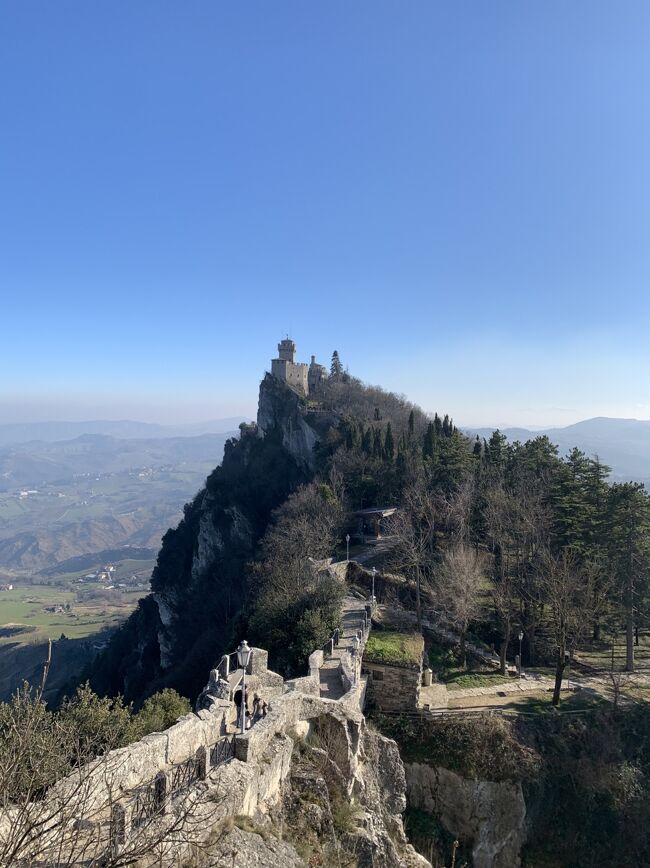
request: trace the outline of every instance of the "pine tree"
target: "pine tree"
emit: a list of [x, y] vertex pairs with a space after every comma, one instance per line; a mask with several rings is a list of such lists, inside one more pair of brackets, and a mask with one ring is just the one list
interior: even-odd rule
[[386, 430], [384, 445], [384, 455], [385, 459], [392, 462], [394, 455], [395, 451], [394, 440], [392, 432], [391, 424], [392, 423], [388, 422]]
[[375, 428], [373, 431], [373, 436], [372, 453], [373, 457], [377, 459], [381, 459], [383, 455], [382, 433], [380, 429]]
[[338, 351], [334, 350], [331, 361], [330, 376], [333, 379], [339, 379], [343, 372], [343, 368], [340, 360]]
[[488, 452], [491, 463], [497, 467], [503, 467], [505, 462], [507, 438], [497, 428], [490, 437], [488, 444]]
[[650, 574], [650, 498], [642, 483], [613, 484], [609, 489], [607, 538], [609, 551], [609, 571], [616, 581], [618, 590], [622, 595], [626, 621], [626, 671], [634, 671], [634, 642], [635, 630], [638, 626], [639, 612], [645, 610]]
[[425, 460], [429, 459], [429, 460], [433, 459], [435, 452], [435, 443], [436, 437], [434, 424], [429, 421], [425, 434], [423, 446], [423, 457]]

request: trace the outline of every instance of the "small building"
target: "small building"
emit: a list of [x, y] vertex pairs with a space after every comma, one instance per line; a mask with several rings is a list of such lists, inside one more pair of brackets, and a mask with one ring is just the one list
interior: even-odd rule
[[308, 384], [309, 394], [313, 394], [317, 392], [322, 383], [327, 379], [327, 371], [325, 367], [316, 362], [315, 356], [312, 354], [308, 372]]
[[365, 646], [362, 659], [362, 672], [369, 675], [367, 698], [369, 704], [380, 711], [407, 711], [417, 708], [422, 680], [422, 671], [424, 648], [424, 640], [420, 634], [387, 630], [373, 629]]
[[356, 511], [353, 515], [357, 523], [356, 531], [359, 536], [364, 538], [368, 536], [377, 539], [381, 538], [385, 529], [382, 523], [397, 512], [398, 507], [376, 507]]
[[257, 436], [257, 424], [254, 422], [243, 422], [239, 424], [240, 435], [240, 439], [250, 436]]

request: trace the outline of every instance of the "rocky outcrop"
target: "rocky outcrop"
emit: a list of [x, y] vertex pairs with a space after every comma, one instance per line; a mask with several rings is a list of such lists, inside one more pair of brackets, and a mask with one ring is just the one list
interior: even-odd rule
[[262, 437], [272, 432], [279, 432], [282, 439], [282, 445], [300, 465], [313, 470], [315, 461], [314, 448], [318, 440], [318, 434], [306, 421], [303, 405], [304, 399], [286, 384], [267, 373], [260, 387], [257, 421], [258, 436]]
[[513, 868], [520, 865], [520, 851], [526, 837], [526, 807], [520, 783], [482, 781], [466, 779], [447, 769], [431, 767], [425, 764], [412, 763], [406, 765], [406, 778], [409, 804], [434, 815], [448, 831], [462, 841], [472, 842], [472, 856], [474, 868]]

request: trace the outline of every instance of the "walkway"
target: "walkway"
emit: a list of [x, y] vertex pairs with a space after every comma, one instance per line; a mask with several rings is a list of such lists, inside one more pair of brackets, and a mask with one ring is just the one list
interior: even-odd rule
[[340, 656], [345, 652], [351, 652], [353, 648], [353, 640], [357, 631], [363, 629], [363, 618], [366, 602], [352, 595], [344, 597], [342, 612], [341, 626], [338, 645], [334, 650], [332, 656], [326, 660], [320, 670], [320, 697], [336, 700], [343, 696], [344, 690], [339, 671]]

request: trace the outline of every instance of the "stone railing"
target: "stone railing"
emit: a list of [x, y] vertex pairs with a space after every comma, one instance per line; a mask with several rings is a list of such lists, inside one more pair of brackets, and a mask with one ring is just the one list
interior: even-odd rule
[[357, 637], [359, 641], [357, 653], [344, 652], [341, 656], [339, 667], [340, 676], [344, 689], [344, 695], [340, 701], [349, 701], [361, 689], [360, 703], [362, 708], [365, 695], [365, 680], [362, 684], [360, 672], [363, 653], [372, 624], [372, 615], [376, 604], [373, 600], [365, 605], [362, 629], [357, 630]]

